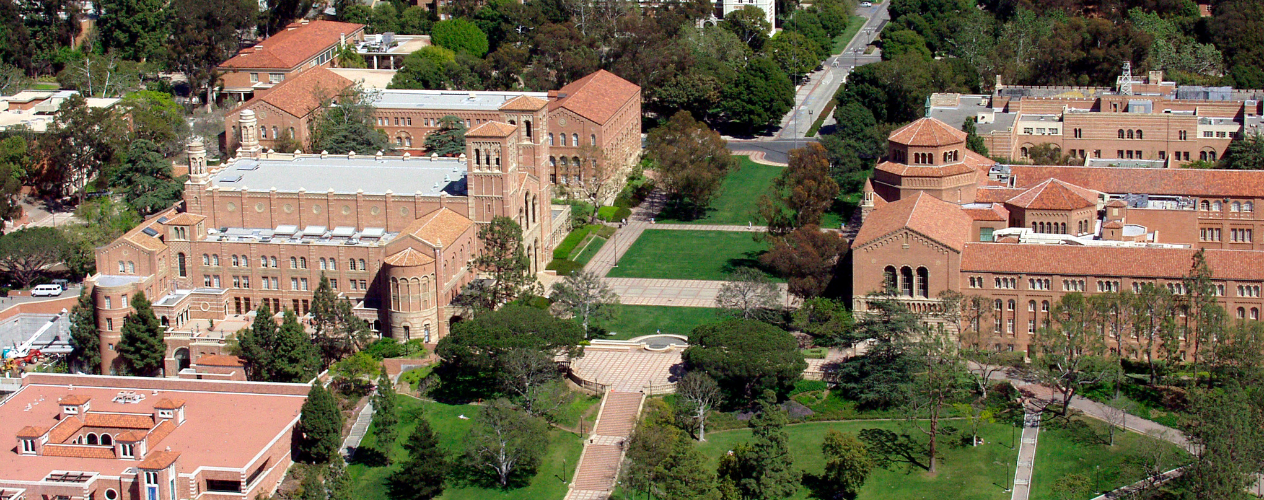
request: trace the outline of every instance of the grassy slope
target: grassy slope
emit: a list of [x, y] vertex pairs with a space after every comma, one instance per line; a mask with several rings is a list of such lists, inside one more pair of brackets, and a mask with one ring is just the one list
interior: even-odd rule
[[849, 20], [848, 25], [843, 33], [834, 39], [833, 54], [838, 54], [842, 52], [851, 41], [856, 34], [862, 28], [866, 21], [865, 17], [852, 15]]
[[711, 203], [705, 215], [698, 219], [686, 221], [666, 219], [659, 219], [660, 223], [710, 224], [724, 225], [746, 225], [750, 223], [762, 225], [762, 220], [757, 213], [756, 204], [759, 197], [765, 193], [773, 180], [785, 168], [754, 163], [748, 156], [735, 156], [740, 162], [740, 168], [726, 177], [721, 186], [719, 194]]
[[1133, 433], [1116, 433], [1116, 445], [1112, 447], [1105, 445], [1106, 429], [1105, 424], [1097, 420], [1085, 419], [1091, 430], [1099, 440], [1087, 439], [1085, 434], [1065, 429], [1045, 429], [1039, 435], [1033, 480], [1031, 500], [1050, 500], [1058, 498], [1052, 489], [1059, 479], [1071, 474], [1080, 474], [1094, 482], [1099, 482], [1100, 488], [1113, 488], [1134, 482], [1143, 476], [1127, 465], [1129, 458], [1153, 446], [1160, 446], [1168, 450], [1165, 470], [1175, 467], [1186, 460], [1188, 455], [1173, 445], [1156, 441], [1148, 437]]
[[618, 266], [609, 271], [608, 277], [622, 277], [668, 279], [723, 280], [737, 267], [758, 267], [758, 256], [768, 249], [767, 243], [755, 241], [751, 232], [659, 230], [650, 229], [645, 231], [620, 259]]
[[618, 305], [618, 315], [614, 320], [606, 322], [602, 327], [617, 334], [606, 338], [622, 340], [655, 333], [659, 330], [665, 333], [688, 335], [694, 327], [704, 324], [719, 321], [718, 310], [711, 308], [631, 305]]

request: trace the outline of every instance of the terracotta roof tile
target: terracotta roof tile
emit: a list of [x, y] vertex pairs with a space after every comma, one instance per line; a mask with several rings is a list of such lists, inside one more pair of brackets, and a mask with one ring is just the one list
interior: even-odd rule
[[42, 436], [48, 431], [45, 429], [40, 427], [32, 426], [25, 426], [17, 432], [17, 437], [22, 438], [33, 438]]
[[550, 111], [560, 108], [565, 108], [587, 119], [603, 125], [630, 100], [640, 95], [640, 87], [605, 70], [599, 70], [567, 85], [557, 91], [558, 98], [549, 104]]
[[410, 247], [405, 247], [404, 249], [385, 258], [384, 262], [389, 265], [396, 267], [409, 267], [425, 265], [434, 262], [433, 258], [418, 251]]
[[153, 451], [144, 460], [136, 466], [141, 469], [154, 470], [163, 469], [169, 466], [179, 458], [180, 454], [176, 452], [160, 451]]
[[221, 64], [220, 68], [231, 68], [246, 69], [252, 68], [271, 69], [290, 69], [338, 43], [344, 35], [348, 38], [353, 38], [355, 34], [363, 29], [365, 25], [321, 20], [314, 20], [305, 25], [298, 23], [292, 24], [284, 31], [277, 33], [254, 46], [242, 50], [235, 56]]
[[516, 126], [501, 122], [493, 121], [489, 121], [472, 129], [465, 133], [466, 137], [506, 137], [512, 135], [517, 130]]
[[[154, 409], [177, 409], [185, 405], [185, 400], [177, 399], [173, 400], [169, 398], [162, 398], [154, 404]], [[207, 355], [202, 358], [208, 357]], [[200, 357], [199, 361], [201, 361]]]
[[985, 208], [963, 207], [962, 211], [971, 217], [974, 221], [1008, 221], [1009, 217], [1009, 211], [1003, 205], [996, 203], [992, 203], [989, 207]]
[[142, 231], [147, 228], [152, 228], [161, 235], [163, 232], [161, 227], [155, 227], [158, 219], [165, 217], [169, 218], [175, 216], [176, 210], [172, 208], [154, 215], [147, 219], [141, 224], [132, 229], [123, 235], [121, 239], [129, 242], [140, 248], [151, 251], [159, 251], [166, 247], [165, 243], [158, 237], [149, 236]]
[[168, 219], [166, 222], [163, 222], [164, 225], [177, 225], [186, 226], [193, 225], [206, 219], [206, 216], [198, 214], [194, 214], [187, 212], [185, 212]]
[[67, 395], [59, 398], [58, 403], [61, 405], [69, 405], [78, 406], [90, 401], [91, 397], [84, 395], [77, 394], [73, 395]]
[[[962, 272], [980, 272], [1114, 277], [1153, 279], [1181, 279], [1187, 274], [1197, 250], [1186, 248], [1162, 248], [1025, 244], [1003, 245], [984, 243], [967, 243], [962, 254]], [[1205, 256], [1216, 280], [1264, 280], [1264, 259], [1253, 258], [1257, 252], [1234, 250], [1206, 250]]]
[[449, 245], [454, 241], [472, 225], [473, 221], [450, 209], [442, 208], [427, 214], [404, 228], [402, 232], [413, 236], [433, 246]]
[[547, 106], [549, 101], [529, 96], [523, 95], [514, 98], [506, 102], [500, 106], [499, 110], [508, 111], [536, 111]]
[[83, 422], [78, 418], [72, 416], [62, 420], [52, 427], [49, 432], [49, 441], [55, 443], [63, 443], [78, 432], [83, 426]]
[[1007, 204], [1028, 209], [1045, 210], [1075, 210], [1095, 205], [1099, 196], [1098, 192], [1078, 187], [1059, 180], [1051, 178], [1006, 201]]
[[352, 81], [337, 74], [324, 67], [317, 67], [303, 72], [297, 76], [274, 86], [271, 90], [256, 96], [239, 107], [234, 112], [250, 108], [260, 102], [265, 102], [295, 117], [305, 117], [320, 106], [322, 99], [332, 96], [352, 85]]
[[930, 118], [921, 118], [891, 133], [889, 137], [889, 141], [900, 144], [911, 146], [927, 146], [934, 147], [960, 143], [964, 142], [967, 136], [965, 132], [952, 127], [938, 119]]
[[1127, 203], [1122, 200], [1116, 199], [1111, 201], [1106, 204], [1107, 207], [1126, 207]]
[[209, 355], [198, 358], [194, 365], [211, 366], [222, 366], [237, 367], [244, 366], [244, 361], [240, 358], [236, 356], [224, 355]]
[[150, 431], [147, 437], [147, 446], [151, 449], [155, 448], [159, 442], [160, 442], [173, 432], [178, 427], [170, 420], [163, 420], [160, 424]]
[[114, 440], [121, 442], [131, 442], [133, 443], [138, 442], [144, 439], [148, 433], [140, 431], [128, 431], [116, 435]]
[[887, 161], [884, 161], [875, 167], [879, 170], [906, 177], [944, 177], [977, 172], [976, 168], [961, 162], [944, 165], [909, 165]]
[[81, 458], [106, 459], [115, 459], [114, 447], [104, 447], [81, 445], [60, 445], [48, 444], [43, 447], [42, 452], [42, 456]]
[[981, 203], [1002, 203], [1024, 192], [1024, 189], [987, 187], [977, 189], [976, 194], [976, 202]]
[[1104, 228], [1113, 228], [1117, 229], [1125, 227], [1121, 221], [1116, 220], [1112, 221], [1108, 221], [1101, 226]]
[[139, 429], [148, 429], [152, 428], [154, 424], [153, 417], [149, 415], [121, 414], [111, 413], [89, 412], [84, 417], [84, 425], [90, 427], [124, 428]]
[[941, 243], [953, 249], [960, 251], [966, 240], [971, 226], [971, 218], [962, 211], [960, 206], [945, 202], [923, 192], [918, 192], [917, 196], [890, 203], [880, 209], [874, 210], [865, 220], [851, 247], [857, 248], [905, 228], [909, 229]]
[[1141, 194], [1204, 197], [1264, 197], [1264, 171], [1195, 169], [1135, 168], [1066, 166], [1031, 166], [1015, 165], [1011, 167], [1016, 187], [1029, 188], [1052, 177], [1075, 185], [1109, 194]]

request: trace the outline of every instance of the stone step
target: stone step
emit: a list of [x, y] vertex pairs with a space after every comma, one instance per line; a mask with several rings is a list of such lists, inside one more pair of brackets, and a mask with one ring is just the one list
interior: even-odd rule
[[622, 457], [622, 451], [619, 446], [590, 444], [584, 449], [580, 468], [572, 485], [572, 489], [583, 490], [609, 490], [613, 486], [618, 467]]

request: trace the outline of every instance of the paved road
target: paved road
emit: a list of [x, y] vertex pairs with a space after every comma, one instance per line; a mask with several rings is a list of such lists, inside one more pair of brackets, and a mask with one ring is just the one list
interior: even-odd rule
[[13, 305], [26, 302], [31, 302], [58, 299], [69, 297], [78, 297], [82, 287], [77, 284], [70, 284], [67, 288], [60, 296], [54, 297], [13, 296], [0, 298], [0, 310], [4, 310]]
[[765, 160], [785, 165], [788, 161], [789, 150], [801, 147], [808, 142], [816, 142], [817, 138], [804, 138], [796, 139], [790, 138], [785, 139], [744, 140], [728, 139], [728, 146], [731, 151], [738, 154], [743, 154], [755, 152], [763, 152]]

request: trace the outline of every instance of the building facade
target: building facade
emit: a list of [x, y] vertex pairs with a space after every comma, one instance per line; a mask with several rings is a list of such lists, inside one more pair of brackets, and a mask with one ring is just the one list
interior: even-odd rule
[[1221, 305], [1237, 320], [1259, 320], [1264, 301], [1258, 292], [1264, 281], [1264, 249], [1254, 237], [1264, 219], [1257, 209], [1264, 200], [1264, 172], [1191, 169], [1000, 165], [966, 149], [964, 133], [933, 118], [924, 118], [892, 133], [888, 160], [879, 164], [862, 200], [863, 223], [851, 247], [853, 302], [856, 311], [865, 312], [869, 293], [891, 289], [915, 310], [929, 313], [940, 307], [939, 294], [947, 290], [991, 299], [995, 310], [986, 326], [989, 348], [1027, 352], [1037, 329], [1049, 324], [1053, 305], [1065, 294], [1140, 290], [1144, 284], [1157, 284], [1181, 295], [1196, 252], [1204, 249]]
[[347, 43], [355, 44], [364, 38], [364, 25], [321, 20], [310, 21], [305, 19], [286, 26], [284, 31], [278, 32], [220, 64], [218, 69], [223, 94], [238, 101], [245, 101], [257, 95], [264, 94], [275, 86], [312, 68], [331, 66], [339, 49]]

